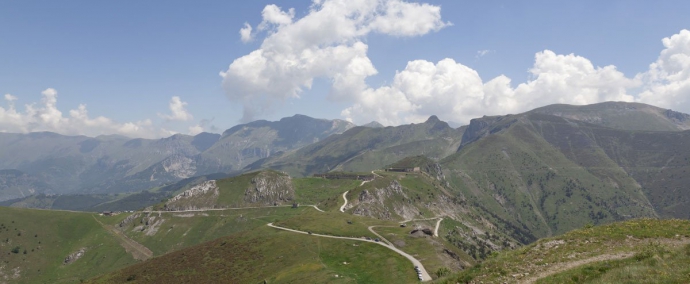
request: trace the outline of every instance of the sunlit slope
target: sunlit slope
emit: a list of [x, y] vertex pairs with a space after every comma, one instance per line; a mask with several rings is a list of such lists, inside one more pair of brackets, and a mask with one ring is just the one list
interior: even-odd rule
[[323, 238], [315, 237], [278, 230], [264, 225], [251, 231], [247, 231], [188, 248], [129, 267], [93, 280], [88, 283], [216, 283], [220, 281], [230, 283], [272, 283], [412, 283], [417, 278], [408, 260], [390, 250], [378, 245], [355, 241]]
[[355, 180], [327, 180], [319, 178], [293, 178], [284, 173], [271, 170], [263, 170], [248, 173], [234, 177], [215, 180], [207, 180], [178, 193], [164, 202], [153, 207], [155, 210], [176, 211], [204, 209], [213, 209], [276, 206], [289, 206], [296, 203], [301, 204], [320, 206], [325, 210], [335, 209], [338, 203], [337, 197], [345, 191], [355, 187], [360, 182]]
[[[13, 283], [73, 283], [129, 265], [136, 263], [132, 256], [120, 245], [120, 241], [99, 224], [96, 218], [102, 218], [90, 213], [78, 213], [59, 211], [49, 211], [0, 207], [0, 282]], [[74, 256], [71, 260], [67, 259], [70, 255]], [[81, 256], [76, 255], [81, 251]]]
[[597, 224], [637, 217], [657, 216], [639, 184], [611, 159], [596, 143], [582, 127], [555, 116], [535, 114], [508, 117], [490, 122], [481, 130], [487, 134], [477, 136], [475, 141], [462, 147], [459, 152], [441, 161], [444, 173], [452, 188], [459, 191], [474, 206], [481, 209], [496, 222], [510, 224], [504, 229], [516, 238], [526, 243], [538, 238], [559, 234], [590, 223]]
[[688, 283], [690, 277], [690, 222], [683, 220], [636, 219], [622, 222], [576, 230], [557, 237], [540, 240], [528, 246], [512, 251], [501, 252], [475, 267], [437, 282], [438, 283], [659, 283]]

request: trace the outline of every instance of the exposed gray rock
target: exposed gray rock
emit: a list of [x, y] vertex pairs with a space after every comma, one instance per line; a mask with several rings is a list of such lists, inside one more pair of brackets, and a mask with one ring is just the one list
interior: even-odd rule
[[119, 223], [119, 227], [124, 227], [129, 224], [135, 219], [141, 216], [141, 214], [140, 213], [137, 213], [130, 215], [125, 218], [124, 220]]
[[290, 176], [276, 173], [274, 172], [261, 172], [251, 180], [252, 186], [246, 190], [244, 200], [249, 203], [260, 203], [268, 205], [273, 205], [292, 202], [294, 199], [294, 190]]
[[64, 258], [63, 265], [68, 265], [76, 261], [81, 258], [85, 254], [86, 250], [86, 248], [82, 248], [77, 251], [71, 254]]

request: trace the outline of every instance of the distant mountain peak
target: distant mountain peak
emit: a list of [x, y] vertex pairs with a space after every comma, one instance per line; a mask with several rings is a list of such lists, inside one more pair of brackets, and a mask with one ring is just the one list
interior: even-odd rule
[[293, 120], [299, 119], [300, 120], [319, 120], [306, 115], [300, 114], [296, 114], [290, 117], [285, 117], [280, 119], [280, 121]]
[[372, 122], [362, 125], [363, 127], [376, 128], [382, 128], [385, 126], [376, 121], [372, 121]]
[[431, 115], [427, 120], [425, 123], [436, 123], [442, 121], [435, 115]]

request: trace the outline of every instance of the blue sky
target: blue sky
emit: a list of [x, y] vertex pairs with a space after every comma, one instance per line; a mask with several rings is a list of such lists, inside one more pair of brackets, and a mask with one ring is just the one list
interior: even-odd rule
[[[431, 114], [462, 123], [475, 116], [523, 111], [543, 103], [591, 103], [610, 99], [651, 102], [690, 113], [690, 96], [687, 92], [685, 77], [662, 72], [667, 77], [652, 76], [650, 64], [661, 61], [662, 39], [678, 35], [671, 43], [686, 44], [684, 29], [690, 29], [690, 1], [573, 1], [559, 4], [554, 1], [408, 1], [414, 18], [435, 13], [422, 7], [440, 7], [440, 19], [430, 20], [430, 28], [400, 33], [380, 26], [360, 35], [323, 42], [308, 42], [312, 51], [332, 47], [354, 48], [358, 42], [366, 47], [364, 56], [376, 71], [356, 78], [355, 83], [342, 88], [330, 86], [334, 78], [351, 71], [335, 65], [306, 66], [308, 73], [262, 74], [279, 86], [295, 77], [311, 79], [311, 89], [299, 84], [298, 98], [279, 93], [281, 88], [238, 93], [260, 87], [242, 82], [242, 73], [225, 82], [218, 72], [226, 72], [234, 61], [258, 49], [267, 50], [265, 39], [278, 34], [290, 39], [289, 27], [334, 1], [315, 4], [309, 1], [206, 1], [201, 5], [187, 1], [120, 1], [104, 2], [82, 1], [5, 1], [0, 6], [0, 95], [9, 94], [0, 104], [6, 116], [0, 115], [0, 131], [19, 132], [47, 130], [70, 134], [94, 135], [115, 133], [133, 136], [156, 137], [172, 132], [188, 133], [201, 130], [220, 132], [244, 120], [261, 119], [274, 120], [299, 113], [314, 117], [349, 119], [358, 124], [376, 120], [391, 125], [418, 121]], [[105, 120], [75, 123], [76, 119], [33, 120], [23, 105], [33, 103], [38, 109], [48, 88], [48, 97], [57, 93], [55, 108], [66, 118], [83, 103], [91, 118], [102, 116]], [[569, 69], [560, 66], [579, 66], [589, 61], [596, 69], [578, 79], [596, 87], [583, 90], [567, 81]], [[287, 16], [295, 8], [289, 23], [278, 23], [262, 17], [262, 11], [273, 3]], [[558, 93], [553, 86], [543, 86], [551, 78], [561, 78], [566, 89], [592, 94], [575, 98], [579, 93]], [[246, 23], [253, 27], [253, 40], [245, 43], [238, 32]], [[498, 91], [487, 91], [487, 83], [501, 75], [510, 78], [510, 83], [495, 81]], [[371, 18], [386, 16], [389, 1], [382, 0]], [[543, 53], [541, 72], [533, 73], [536, 53]], [[169, 106], [175, 96], [183, 109], [177, 113]], [[21, 115], [9, 116], [10, 102]], [[676, 47], [672, 53], [687, 56], [684, 49]], [[596, 68], [614, 65], [615, 71]], [[680, 87], [669, 91], [667, 86], [673, 83]], [[436, 86], [418, 90], [409, 86]], [[436, 80], [445, 75], [453, 82]], [[262, 21], [267, 23], [263, 31], [258, 31]], [[242, 113], [250, 105], [251, 115]], [[361, 51], [354, 57], [362, 59]], [[405, 103], [387, 105], [392, 101]], [[312, 20], [311, 25], [323, 24]]]

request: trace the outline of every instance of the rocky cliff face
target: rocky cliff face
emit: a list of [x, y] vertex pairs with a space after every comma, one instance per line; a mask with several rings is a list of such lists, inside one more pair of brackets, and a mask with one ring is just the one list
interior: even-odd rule
[[418, 215], [420, 211], [417, 207], [403, 201], [410, 199], [398, 182], [394, 180], [388, 186], [381, 188], [365, 189], [360, 192], [358, 198], [353, 204], [354, 209], [352, 214], [371, 217], [381, 219], [396, 219], [401, 216], [404, 219], [411, 219]]
[[215, 180], [209, 180], [195, 186], [171, 198], [165, 205], [165, 210], [174, 211], [197, 210], [214, 208], [219, 195], [219, 190]]
[[251, 187], [246, 189], [244, 196], [244, 202], [260, 205], [273, 205], [289, 203], [294, 200], [294, 189], [291, 178], [287, 175], [275, 172], [261, 172], [251, 180]]

